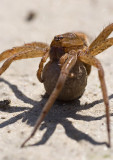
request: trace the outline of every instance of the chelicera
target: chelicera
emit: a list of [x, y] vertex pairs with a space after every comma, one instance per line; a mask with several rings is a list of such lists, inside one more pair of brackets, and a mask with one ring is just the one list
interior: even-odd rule
[[[103, 68], [99, 60], [95, 56], [113, 45], [113, 38], [107, 38], [113, 30], [113, 24], [110, 24], [105, 28], [93, 42], [89, 46], [88, 42], [87, 37], [84, 33], [76, 32], [72, 32], [59, 35], [55, 36], [53, 40], [50, 45], [45, 43], [37, 42], [30, 43], [23, 46], [17, 47], [7, 50], [0, 54], [0, 61], [7, 59], [3, 64], [0, 70], [0, 75], [8, 68], [13, 61], [22, 59], [31, 58], [42, 57], [37, 74], [37, 76], [40, 82], [44, 83], [46, 91], [50, 96], [41, 113], [31, 134], [24, 142], [21, 146], [22, 148], [26, 143], [26, 142], [32, 138], [35, 134], [41, 123], [54, 103], [57, 98], [61, 100], [71, 100], [81, 97], [85, 89], [87, 82], [87, 77], [89, 76], [91, 69], [91, 65], [97, 68], [102, 91], [106, 112], [106, 121], [108, 137], [108, 146], [110, 147], [111, 143], [110, 134], [110, 124], [109, 105], [109, 101], [104, 77], [104, 73]], [[44, 68], [43, 66], [45, 62], [46, 62], [49, 57], [49, 61]]]

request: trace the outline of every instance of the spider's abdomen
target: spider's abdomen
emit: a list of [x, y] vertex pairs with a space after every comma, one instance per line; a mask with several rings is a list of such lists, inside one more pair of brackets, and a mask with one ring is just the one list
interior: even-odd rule
[[[86, 68], [82, 62], [78, 61], [77, 61], [76, 65], [73, 68], [70, 73], [72, 73], [75, 76], [71, 77], [70, 75], [68, 77], [60, 94], [58, 98], [56, 99], [67, 101], [76, 99], [80, 97], [84, 93], [86, 85], [87, 85], [87, 73]], [[55, 61], [53, 62], [48, 62], [44, 68], [43, 73], [44, 86], [46, 91], [48, 95], [51, 95], [52, 92], [55, 87], [57, 81], [60, 73], [60, 68], [58, 64], [59, 63]]]

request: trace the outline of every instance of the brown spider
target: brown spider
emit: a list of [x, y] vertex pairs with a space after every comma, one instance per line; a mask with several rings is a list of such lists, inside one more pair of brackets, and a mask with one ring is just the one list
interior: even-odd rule
[[[52, 90], [54, 91], [50, 91], [50, 93], [46, 83], [45, 82], [45, 87], [48, 94], [50, 94], [51, 94], [41, 113], [31, 134], [24, 142], [21, 146], [22, 147], [24, 146], [27, 141], [33, 137], [37, 130], [39, 126], [45, 117], [55, 101], [58, 97], [60, 94], [62, 90], [62, 88], [65, 89], [65, 85], [64, 85], [69, 79], [73, 79], [74, 75], [75, 77], [77, 76], [75, 70], [76, 63], [78, 63], [78, 66], [82, 65], [85, 70], [87, 74], [86, 73], [85, 79], [90, 73], [91, 66], [93, 66], [97, 68], [100, 81], [106, 112], [106, 119], [108, 138], [108, 144], [109, 148], [111, 146], [110, 133], [110, 122], [109, 107], [109, 103], [106, 86], [104, 76], [104, 72], [101, 64], [99, 60], [95, 58], [95, 56], [108, 48], [113, 45], [113, 38], [108, 38], [108, 37], [113, 30], [113, 23], [106, 27], [92, 43], [88, 46], [87, 38], [85, 34], [77, 32], [73, 33], [73, 32], [63, 34], [55, 36], [50, 46], [50, 47], [45, 43], [37, 42], [26, 44], [23, 46], [12, 48], [14, 49], [7, 50], [0, 54], [0, 61], [1, 61], [7, 58], [7, 60], [5, 61], [0, 69], [0, 75], [8, 68], [13, 61], [22, 59], [31, 58], [42, 57], [37, 74], [37, 76], [40, 82], [44, 82], [44, 78], [45, 74], [43, 71], [43, 65], [46, 61], [48, 57], [49, 59], [50, 57], [49, 66], [47, 70], [51, 69], [51, 64], [55, 63], [59, 64], [56, 66], [60, 65], [60, 75], [58, 76], [58, 80], [55, 84], [54, 90], [52, 87]], [[69, 98], [69, 100], [80, 97], [83, 93], [86, 85], [86, 81], [83, 86], [80, 90], [82, 90], [79, 94], [73, 95], [74, 93], [70, 96], [73, 96], [72, 98]], [[63, 99], [61, 95], [60, 99], [66, 100], [64, 95]], [[74, 89], [76, 89], [77, 85], [79, 85], [80, 80], [76, 83], [78, 83]], [[50, 87], [52, 84], [48, 82]], [[78, 86], [78, 91], [75, 92], [79, 92], [79, 87]], [[68, 93], [62, 93], [66, 95]], [[51, 78], [54, 77], [53, 74]], [[72, 86], [73, 84], [75, 82], [72, 82]], [[55, 72], [52, 72], [55, 74], [56, 70]]]

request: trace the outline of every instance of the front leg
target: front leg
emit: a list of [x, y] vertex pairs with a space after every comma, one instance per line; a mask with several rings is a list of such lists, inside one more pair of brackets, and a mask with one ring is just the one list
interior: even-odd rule
[[63, 66], [61, 70], [60, 76], [59, 77], [55, 88], [49, 98], [42, 111], [39, 117], [33, 130], [31, 134], [24, 142], [21, 146], [21, 147], [25, 147], [24, 146], [26, 143], [28, 141], [34, 136], [38, 128], [45, 117], [49, 111], [55, 101], [60, 93], [60, 91], [61, 91], [63, 87], [67, 77], [69, 73], [69, 72], [75, 64], [77, 59], [77, 55], [76, 54], [74, 55], [70, 55], [70, 56], [67, 60]]
[[102, 52], [113, 45], [113, 38], [108, 38], [110, 39], [107, 39], [98, 44], [92, 48], [91, 47], [88, 51], [91, 56], [94, 56]]
[[[33, 50], [35, 51], [36, 49], [38, 51], [39, 49], [40, 53], [38, 53], [37, 57], [40, 57], [44, 55], [43, 51], [44, 53], [45, 51], [43, 50], [49, 50], [49, 48], [48, 44], [40, 42], [31, 42], [33, 43], [28, 43], [22, 46], [15, 47], [11, 49], [9, 49], [5, 51], [0, 54], [0, 62], [6, 59], [7, 59], [12, 56], [18, 54], [16, 53], [25, 52], [32, 49]], [[30, 58], [29, 56], [28, 58]]]
[[49, 57], [49, 52], [46, 52], [44, 56], [42, 58], [39, 65], [39, 68], [37, 72], [37, 77], [40, 82], [43, 83], [42, 75], [43, 67], [44, 63], [46, 62], [48, 57]]
[[106, 111], [106, 122], [107, 126], [108, 140], [108, 145], [110, 148], [111, 144], [110, 131], [110, 121], [109, 106], [109, 99], [107, 94], [107, 90], [104, 77], [104, 71], [102, 66], [98, 59], [96, 59], [96, 58], [89, 55], [87, 55], [81, 54], [79, 57], [81, 61], [82, 61], [87, 64], [91, 65], [97, 68], [98, 69], [98, 73], [101, 85], [101, 86], [103, 97], [104, 102]]
[[25, 45], [20, 47], [16, 47], [10, 50], [7, 50], [0, 54], [0, 61], [4, 60], [4, 59], [8, 58], [3, 64], [1, 68], [0, 69], [0, 75], [8, 68], [13, 61], [23, 59], [32, 58], [41, 57], [50, 50], [49, 49], [49, 48], [47, 44], [39, 42], [35, 43], [37, 42], [35, 42], [30, 44], [25, 44]]
[[113, 30], [113, 23], [111, 24], [106, 27], [105, 26], [105, 30], [104, 28], [103, 30], [95, 40], [90, 44], [89, 49], [91, 49], [96, 46], [100, 44], [99, 43], [103, 42], [111, 33]]

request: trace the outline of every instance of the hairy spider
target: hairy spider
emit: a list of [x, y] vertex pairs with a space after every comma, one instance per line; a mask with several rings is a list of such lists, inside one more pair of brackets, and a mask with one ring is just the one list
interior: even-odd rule
[[[110, 136], [110, 122], [109, 107], [109, 103], [106, 86], [104, 77], [104, 73], [103, 68], [99, 60], [95, 56], [113, 45], [113, 38], [107, 38], [113, 30], [113, 23], [108, 25], [90, 45], [88, 45], [87, 37], [85, 34], [78, 32], [72, 32], [59, 35], [55, 36], [53, 40], [50, 45], [50, 46], [45, 43], [37, 42], [30, 43], [23, 46], [12, 48], [14, 49], [7, 50], [0, 54], [0, 61], [1, 61], [7, 58], [0, 69], [0, 75], [8, 68], [13, 61], [22, 59], [31, 58], [42, 57], [37, 74], [37, 76], [40, 82], [44, 83], [46, 91], [50, 96], [41, 113], [31, 134], [24, 142], [21, 146], [22, 148], [27, 141], [33, 137], [41, 123], [57, 98], [65, 100], [71, 100], [79, 97], [83, 94], [87, 81], [87, 76], [90, 74], [91, 66], [93, 66], [97, 68], [103, 96], [106, 112], [106, 119], [108, 138], [108, 146], [110, 147], [111, 143]], [[43, 65], [49, 57], [50, 59], [49, 63], [46, 66], [43, 72]], [[53, 68], [59, 68], [59, 73], [55, 72]], [[53, 77], [54, 85], [50, 81]], [[58, 74], [54, 80], [55, 74]], [[79, 68], [81, 68], [81, 74], [79, 69]], [[73, 86], [70, 88], [68, 87]], [[48, 76], [49, 73], [49, 78]]]

